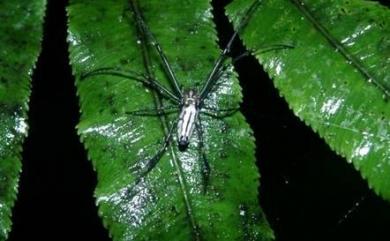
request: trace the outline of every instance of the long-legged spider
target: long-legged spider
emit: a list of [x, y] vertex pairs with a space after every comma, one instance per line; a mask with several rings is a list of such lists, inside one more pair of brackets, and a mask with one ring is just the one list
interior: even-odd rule
[[[182, 90], [171, 66], [159, 43], [149, 28], [144, 18], [136, 0], [129, 0], [130, 6], [133, 13], [139, 37], [138, 42], [141, 45], [146, 74], [141, 74], [131, 70], [126, 70], [115, 68], [98, 68], [82, 75], [80, 80], [97, 75], [111, 75], [118, 76], [143, 83], [146, 87], [155, 91], [163, 98], [170, 100], [174, 105], [164, 106], [159, 108], [138, 110], [131, 112], [132, 115], [145, 116], [164, 116], [176, 109], [180, 113], [176, 123], [171, 123], [171, 126], [167, 129], [165, 139], [163, 144], [157, 153], [147, 161], [146, 168], [136, 182], [137, 184], [143, 176], [150, 172], [159, 161], [169, 144], [171, 143], [174, 131], [177, 129], [177, 142], [179, 150], [185, 151], [190, 143], [193, 132], [196, 130], [199, 140], [198, 145], [200, 157], [203, 161], [203, 174], [205, 186], [207, 186], [207, 182], [210, 171], [209, 164], [204, 149], [203, 128], [200, 115], [204, 114], [214, 118], [222, 119], [232, 114], [238, 110], [238, 107], [223, 109], [218, 109], [206, 105], [205, 101], [214, 90], [220, 79], [227, 70], [227, 66], [225, 62], [229, 57], [233, 42], [241, 31], [247, 24], [250, 18], [260, 4], [262, 0], [254, 0], [239, 20], [238, 26], [214, 64], [206, 78], [203, 85], [199, 88], [190, 88], [187, 90]], [[151, 67], [151, 61], [148, 51], [148, 43], [153, 46], [159, 57], [165, 73], [169, 80], [173, 90], [169, 89], [155, 79]], [[288, 47], [290, 45], [278, 44], [267, 47], [266, 51]], [[233, 60], [233, 62], [248, 54], [246, 53]]]

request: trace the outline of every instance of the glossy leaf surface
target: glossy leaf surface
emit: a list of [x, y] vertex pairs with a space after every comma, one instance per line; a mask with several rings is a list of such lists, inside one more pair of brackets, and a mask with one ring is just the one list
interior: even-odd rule
[[[207, 186], [203, 175], [204, 165], [198, 150], [199, 134], [195, 133], [188, 148], [184, 151], [179, 151], [175, 140], [170, 146], [154, 168], [137, 183], [137, 179], [150, 158], [156, 154], [164, 142], [163, 125], [176, 125], [179, 107], [167, 119], [153, 116], [133, 116], [131, 112], [142, 109], [156, 109], [152, 90], [133, 80], [111, 75], [97, 75], [81, 80], [80, 76], [98, 68], [114, 67], [144, 73], [144, 68], [140, 39], [137, 35], [133, 14], [128, 1], [84, 0], [73, 0], [68, 8], [70, 57], [80, 98], [82, 115], [78, 131], [98, 174], [98, 184], [95, 192], [100, 215], [115, 240], [270, 240], [273, 235], [258, 204], [259, 174], [255, 164], [253, 134], [241, 113], [237, 112], [229, 117], [217, 119], [202, 114], [205, 148], [211, 171]], [[216, 42], [216, 34], [212, 20], [211, 7], [208, 0], [191, 1], [167, 0], [140, 1], [142, 12], [151, 30], [161, 45], [184, 90], [201, 87], [220, 52]], [[237, 107], [241, 101], [240, 88], [233, 70], [230, 66], [222, 79], [222, 84], [208, 97], [207, 104], [217, 108]], [[169, 88], [166, 76], [162, 70], [161, 62], [153, 49], [149, 46], [153, 64], [152, 68], [157, 79]], [[172, 105], [171, 101], [163, 100], [163, 106]]]
[[1, 1], [0, 6], [0, 104], [0, 240], [5, 240], [11, 227], [11, 209], [15, 200], [18, 187], [19, 174], [21, 170], [21, 162], [20, 158], [21, 147], [23, 140], [27, 134], [27, 125], [26, 121], [30, 91], [30, 87], [31, 75], [40, 50], [40, 44], [42, 37], [42, 25], [46, 1], [42, 0], [19, 0], [15, 1]]
[[[275, 85], [288, 102], [294, 113], [314, 129], [337, 152], [353, 164], [374, 190], [386, 199], [390, 200], [390, 60], [390, 11], [385, 7], [371, 1], [353, 0], [306, 0], [302, 1], [264, 0], [249, 24], [241, 36], [247, 48], [251, 50], [265, 69], [274, 80]], [[236, 21], [237, 17], [252, 0], [238, 0], [229, 6], [228, 11], [232, 21]], [[265, 52], [261, 50], [276, 44], [288, 44], [294, 47]]]

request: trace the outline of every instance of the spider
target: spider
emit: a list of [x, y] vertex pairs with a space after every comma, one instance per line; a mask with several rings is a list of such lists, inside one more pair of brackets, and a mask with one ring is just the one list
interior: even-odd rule
[[[204, 145], [203, 140], [203, 130], [200, 115], [205, 114], [214, 118], [222, 119], [235, 113], [239, 108], [218, 109], [206, 105], [205, 101], [215, 88], [218, 81], [228, 69], [225, 63], [228, 58], [234, 41], [242, 30], [247, 24], [250, 18], [260, 4], [262, 0], [255, 0], [246, 10], [239, 20], [238, 26], [212, 67], [203, 84], [199, 89], [193, 88], [184, 91], [179, 87], [179, 83], [173, 70], [161, 46], [157, 40], [144, 19], [141, 11], [136, 0], [129, 0], [130, 8], [133, 14], [139, 38], [136, 43], [141, 44], [142, 52], [146, 73], [142, 74], [129, 70], [123, 70], [116, 68], [99, 68], [81, 75], [81, 80], [97, 75], [111, 75], [118, 76], [143, 83], [146, 87], [157, 92], [160, 97], [165, 98], [175, 103], [175, 106], [162, 106], [157, 105], [157, 108], [140, 110], [131, 112], [132, 115], [151, 116], [165, 116], [170, 111], [179, 109], [180, 114], [176, 122], [171, 124], [170, 128], [165, 127], [165, 138], [164, 143], [159, 150], [147, 163], [146, 167], [141, 176], [144, 176], [153, 169], [171, 142], [174, 134], [174, 130], [177, 129], [177, 143], [179, 151], [185, 151], [190, 143], [194, 130], [197, 131], [199, 142], [198, 146], [203, 162], [202, 172], [205, 184], [210, 173], [210, 169], [207, 158], [203, 149]], [[153, 73], [151, 69], [151, 60], [148, 54], [148, 43], [151, 44], [158, 55], [164, 70], [173, 88], [173, 91], [167, 88], [153, 77]], [[280, 44], [271, 46], [267, 51], [291, 46]], [[247, 52], [233, 59], [233, 63], [249, 54]]]

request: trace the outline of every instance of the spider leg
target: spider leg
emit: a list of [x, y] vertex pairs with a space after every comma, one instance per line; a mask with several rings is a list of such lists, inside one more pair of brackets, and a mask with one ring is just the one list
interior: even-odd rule
[[366, 192], [366, 193], [359, 197], [359, 199], [354, 201], [353, 206], [348, 209], [339, 219], [337, 222], [337, 226], [339, 226], [343, 224], [355, 214], [359, 209], [362, 203], [363, 205], [367, 200], [368, 197], [369, 199], [369, 192]]
[[136, 191], [134, 190], [142, 180], [144, 178], [149, 174], [151, 170], [155, 167], [162, 157], [171, 141], [173, 134], [174, 128], [176, 123], [172, 121], [169, 131], [168, 135], [164, 138], [164, 142], [163, 144], [155, 155], [146, 162], [147, 163], [142, 166], [144, 167], [139, 167], [139, 165], [134, 166], [130, 168], [130, 171], [136, 175], [137, 175], [134, 182], [133, 181], [130, 197], [136, 195]]
[[251, 5], [245, 12], [239, 22], [237, 29], [232, 36], [216, 61], [211, 71], [208, 76], [206, 81], [200, 92], [200, 98], [202, 102], [205, 99], [217, 80], [216, 76], [219, 75], [220, 70], [224, 63], [228, 57], [228, 53], [230, 53], [234, 40], [236, 39], [238, 35], [241, 31], [247, 24], [250, 18], [259, 5], [260, 5], [261, 1], [257, 0], [255, 0]]
[[125, 70], [117, 68], [99, 68], [86, 73], [85, 73], [80, 76], [80, 80], [83, 80], [90, 77], [98, 75], [112, 75], [134, 80], [143, 83], [143, 84], [152, 88], [160, 93], [161, 95], [178, 103], [180, 102], [180, 99], [170, 91], [167, 89], [160, 83], [158, 81], [130, 70]]
[[230, 116], [237, 112], [239, 109], [238, 107], [234, 108], [218, 109], [218, 108], [203, 106], [200, 112], [200, 113], [204, 114], [213, 118], [220, 119]]
[[154, 108], [149, 108], [126, 112], [126, 114], [137, 116], [156, 116], [167, 115], [172, 113], [177, 112], [177, 106], [163, 106], [163, 107], [158, 109]]
[[285, 49], [291, 49], [295, 47], [294, 45], [287, 43], [282, 43], [280, 44], [273, 44], [261, 47], [261, 48], [253, 52], [251, 51], [246, 51], [233, 59], [232, 63], [234, 64], [243, 58], [248, 56], [252, 54], [254, 55], [257, 54], [264, 53], [272, 51], [280, 50]]
[[210, 167], [205, 150], [204, 145], [203, 130], [201, 120], [199, 116], [198, 115], [198, 120], [195, 124], [195, 128], [197, 132], [199, 140], [198, 145], [198, 150], [200, 162], [202, 163], [201, 167], [201, 171], [203, 183], [203, 192], [204, 194], [207, 190], [210, 174]]
[[229, 65], [224, 65], [224, 66], [220, 68], [220, 69], [216, 75], [215, 77], [216, 79], [214, 84], [210, 90], [210, 92], [214, 92], [215, 91], [220, 87], [223, 82], [221, 79], [221, 77], [225, 74], [228, 69]]
[[[264, 53], [288, 48], [294, 48], [294, 45], [281, 43], [282, 44], [274, 44], [262, 47], [263, 48], [259, 49], [253, 53], [254, 54]], [[213, 86], [210, 88], [210, 92], [212, 92], [217, 89], [222, 82], [218, 82], [228, 69], [229, 65], [224, 64], [226, 65], [221, 65], [221, 66], [217, 71], [214, 77], [215, 78]], [[232, 64], [234, 64], [243, 58], [247, 56], [251, 55], [251, 51], [245, 51], [245, 52], [236, 57], [232, 60]]]
[[163, 51], [161, 46], [153, 34], [150, 30], [149, 27], [145, 21], [140, 10], [136, 1], [137, 0], [131, 0], [130, 3], [132, 9], [135, 15], [135, 18], [139, 27], [140, 27], [142, 32], [146, 34], [147, 38], [154, 47], [158, 54], [162, 62], [162, 63], [164, 70], [172, 84], [176, 93], [179, 97], [183, 96], [179, 86], [179, 84], [175, 74], [172, 69], [170, 64], [166, 56]]

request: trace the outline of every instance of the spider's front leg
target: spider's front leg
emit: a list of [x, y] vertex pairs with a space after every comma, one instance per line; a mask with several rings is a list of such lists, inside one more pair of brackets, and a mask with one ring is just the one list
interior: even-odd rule
[[103, 68], [98, 68], [88, 72], [84, 73], [80, 76], [80, 81], [83, 81], [91, 77], [95, 76], [104, 75], [121, 77], [127, 79], [133, 80], [139, 82], [143, 84], [147, 87], [156, 91], [165, 98], [169, 99], [175, 103], [180, 103], [180, 98], [164, 86], [158, 81], [151, 77], [147, 75], [138, 73], [134, 71], [127, 69], [116, 68], [110, 67], [105, 67]]
[[232, 63], [234, 64], [236, 63], [243, 58], [251, 55], [254, 56], [260, 54], [266, 53], [268, 52], [281, 50], [288, 49], [292, 49], [296, 46], [294, 44], [290, 43], [275, 43], [277, 44], [273, 44], [265, 45], [258, 49], [254, 51], [249, 51], [251, 50], [246, 51], [243, 53], [233, 58]]
[[160, 108], [152, 107], [138, 110], [125, 112], [126, 114], [136, 116], [165, 116], [170, 114], [175, 113], [178, 111], [178, 107], [173, 105], [167, 105], [169, 106], [164, 106]]

